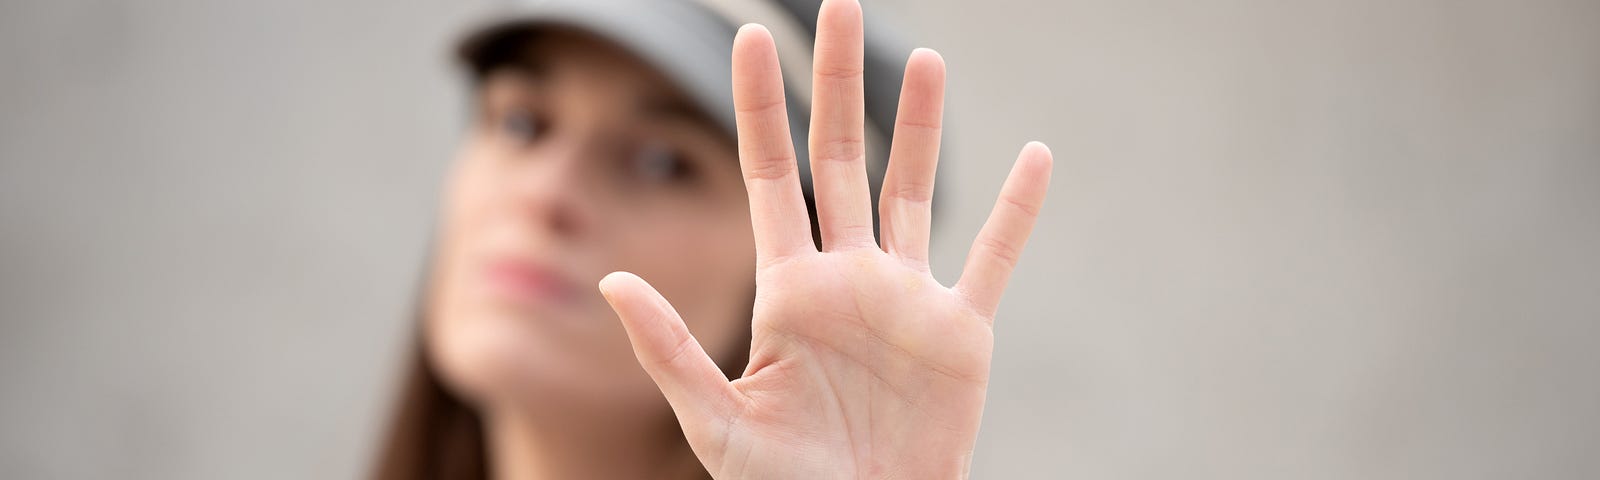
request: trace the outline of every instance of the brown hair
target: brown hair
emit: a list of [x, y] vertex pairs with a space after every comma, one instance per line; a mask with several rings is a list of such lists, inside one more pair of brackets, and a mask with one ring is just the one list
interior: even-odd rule
[[[482, 417], [472, 406], [447, 388], [427, 355], [422, 325], [425, 317], [420, 313], [414, 317], [417, 332], [407, 355], [404, 375], [387, 431], [370, 477], [374, 480], [488, 480], [491, 458], [486, 443], [486, 432]], [[730, 361], [721, 369], [730, 380], [738, 378], [748, 363], [750, 329], [746, 328], [743, 342], [736, 347]]]
[[411, 349], [398, 403], [372, 475], [373, 480], [487, 479], [489, 460], [482, 419], [470, 406], [446, 389], [428, 360], [419, 334]]

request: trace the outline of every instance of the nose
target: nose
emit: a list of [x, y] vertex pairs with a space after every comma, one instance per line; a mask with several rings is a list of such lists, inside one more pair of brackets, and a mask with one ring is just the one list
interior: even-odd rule
[[550, 234], [565, 238], [580, 237], [588, 233], [594, 223], [596, 204], [596, 192], [592, 185], [593, 149], [584, 145], [589, 142], [569, 141], [553, 141], [540, 151], [528, 153], [537, 158], [526, 159], [508, 180], [513, 182], [511, 190], [519, 212], [538, 226], [548, 230]]

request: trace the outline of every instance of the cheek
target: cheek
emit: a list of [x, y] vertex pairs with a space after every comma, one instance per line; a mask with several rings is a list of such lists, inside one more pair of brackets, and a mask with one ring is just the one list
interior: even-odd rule
[[[471, 278], [474, 251], [503, 228], [496, 179], [503, 177], [491, 161], [462, 157], [446, 185], [441, 208], [424, 335], [430, 360], [456, 393], [474, 399], [501, 398], [525, 404], [551, 407], [612, 405], [617, 408], [654, 408], [662, 405], [658, 390], [638, 365], [619, 321], [599, 297], [592, 307], [553, 318], [525, 318], [492, 308], [474, 295]], [[697, 205], [665, 211], [603, 208], [595, 212], [592, 237], [559, 253], [585, 259], [580, 263], [594, 279], [613, 270], [628, 270], [643, 276], [677, 307], [694, 333], [721, 364], [746, 347], [750, 304], [754, 290], [754, 251], [747, 211], [736, 196], [717, 206]], [[549, 320], [580, 321], [583, 327], [563, 322], [540, 322]]]
[[468, 273], [472, 239], [483, 237], [490, 194], [489, 175], [490, 162], [473, 156], [470, 150], [458, 158], [442, 192], [440, 214], [428, 285], [424, 326], [424, 345], [430, 361], [457, 394], [473, 398], [483, 397], [487, 388], [515, 375], [508, 367], [516, 364], [515, 351], [524, 347], [513, 340], [520, 335], [508, 335], [511, 325], [506, 319], [487, 318], [480, 309], [473, 308], [465, 277]]
[[465, 277], [470, 273], [473, 249], [478, 248], [473, 242], [482, 242], [489, 234], [493, 192], [492, 163], [484, 159], [465, 156], [458, 161], [447, 182], [441, 200], [441, 208], [430, 280], [431, 296], [430, 303], [447, 313], [462, 307], [467, 293]]
[[654, 234], [635, 237], [650, 239], [650, 243], [631, 250], [641, 252], [632, 263], [639, 265], [634, 271], [652, 284], [678, 311], [696, 337], [721, 365], [730, 356], [747, 347], [751, 303], [754, 296], [754, 245], [746, 212], [735, 210], [718, 215], [696, 218], [688, 215], [670, 216], [671, 222], [651, 222]]
[[[496, 171], [492, 162], [467, 159], [453, 171], [444, 192], [430, 281], [423, 337], [430, 361], [453, 391], [472, 400], [500, 400], [553, 411], [598, 407], [633, 409], [660, 404], [658, 389], [638, 365], [619, 321], [595, 291], [594, 301], [556, 311], [531, 312], [512, 309], [485, 299], [477, 267], [483, 252], [506, 246], [507, 231], [537, 227], [516, 223], [497, 182], [506, 172]], [[617, 250], [608, 241], [556, 245], [556, 254], [585, 259], [574, 263], [586, 285], [605, 273], [590, 259], [605, 258], [597, 263], [610, 264]]]

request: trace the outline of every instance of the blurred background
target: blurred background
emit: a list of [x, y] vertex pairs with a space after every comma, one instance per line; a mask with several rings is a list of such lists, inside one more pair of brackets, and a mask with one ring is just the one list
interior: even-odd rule
[[[995, 368], [974, 478], [1600, 478], [1600, 1], [1353, 0], [1136, 0], [994, 1], [864, 0], [867, 15], [889, 18], [915, 44], [940, 49], [950, 62], [949, 127], [933, 268], [951, 282], [1018, 148], [1029, 139], [1048, 141], [1059, 159], [1052, 195], [1000, 313]], [[364, 476], [388, 413], [442, 174], [466, 118], [464, 91], [448, 60], [448, 46], [495, 1], [184, 1], [4, 0], [0, 2], [0, 478], [351, 478]]]

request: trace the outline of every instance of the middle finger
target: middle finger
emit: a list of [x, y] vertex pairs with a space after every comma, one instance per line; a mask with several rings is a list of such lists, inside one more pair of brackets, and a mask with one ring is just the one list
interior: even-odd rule
[[863, 26], [860, 5], [856, 0], [825, 0], [819, 13], [814, 62], [812, 110], [809, 144], [819, 227], [824, 250], [874, 247], [870, 194], [866, 173], [864, 135]]

